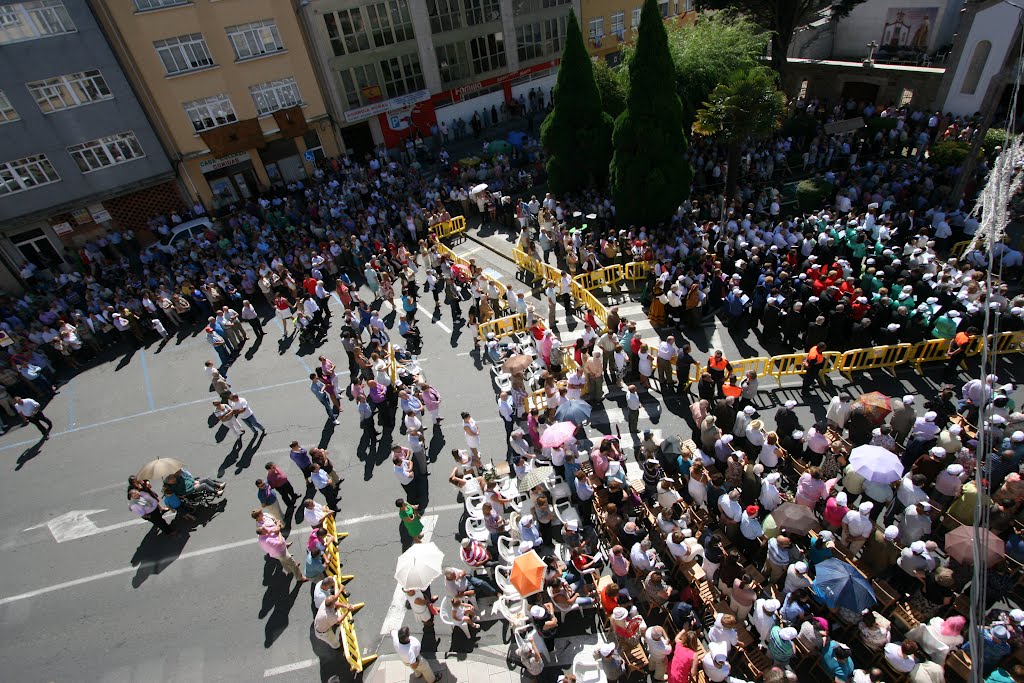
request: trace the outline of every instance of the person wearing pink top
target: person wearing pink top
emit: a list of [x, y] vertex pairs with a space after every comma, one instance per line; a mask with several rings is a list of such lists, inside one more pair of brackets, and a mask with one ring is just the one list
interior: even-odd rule
[[848, 504], [848, 497], [845, 492], [841, 492], [826, 501], [823, 517], [828, 527], [833, 531], [841, 531], [842, 527], [842, 521], [845, 515], [849, 511]]
[[309, 581], [303, 574], [301, 569], [288, 551], [287, 542], [278, 530], [264, 526], [257, 527], [258, 541], [261, 548], [267, 555], [279, 561], [282, 567], [293, 575], [299, 584]]
[[437, 389], [426, 382], [421, 382], [420, 387], [421, 392], [420, 395], [425, 409], [430, 418], [427, 425], [439, 429], [444, 418], [440, 414], [441, 396]]
[[811, 467], [808, 471], [801, 475], [798, 481], [795, 498], [795, 502], [806, 506], [813, 509], [822, 500], [826, 498], [827, 494], [827, 488], [820, 469], [816, 467]]

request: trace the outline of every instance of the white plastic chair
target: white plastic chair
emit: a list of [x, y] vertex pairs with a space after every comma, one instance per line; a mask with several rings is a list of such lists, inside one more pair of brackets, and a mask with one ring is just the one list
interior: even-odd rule
[[526, 601], [519, 597], [514, 598], [507, 595], [499, 595], [495, 603], [494, 610], [515, 628], [521, 628], [527, 624], [527, 608]]
[[567, 504], [562, 507], [556, 506], [555, 509], [557, 518], [565, 525], [571, 521], [576, 522], [578, 526], [581, 520], [577, 511], [571, 504]]
[[466, 512], [470, 518], [483, 520], [482, 506], [485, 501], [483, 494], [472, 494], [467, 496], [464, 496]]
[[499, 588], [505, 596], [511, 599], [522, 599], [517, 589], [513, 586], [510, 580], [511, 570], [511, 566], [499, 565], [494, 568], [495, 572], [494, 577]]
[[600, 666], [589, 653], [581, 653], [575, 657], [573, 663], [572, 670], [579, 683], [600, 683], [606, 680], [604, 675]]
[[514, 634], [517, 646], [517, 650], [525, 646], [529, 647], [531, 643], [536, 646], [538, 652], [543, 659], [551, 661], [552, 657], [542, 638], [539, 637], [533, 625], [526, 625], [515, 629]]
[[489, 544], [490, 540], [490, 534], [482, 517], [477, 518], [471, 516], [467, 518], [465, 528], [466, 535], [473, 540], [485, 544]]
[[504, 564], [511, 565], [517, 556], [517, 548], [518, 542], [507, 536], [499, 536], [497, 545], [499, 557]]
[[462, 629], [468, 639], [471, 639], [471, 635], [469, 625], [465, 623], [456, 623], [451, 613], [452, 604], [450, 597], [446, 596], [442, 599], [439, 614], [440, 618], [443, 624], [450, 626], [453, 630], [457, 627]]
[[569, 485], [563, 481], [556, 481], [556, 483], [549, 487], [553, 504], [557, 507], [563, 504], [571, 504], [571, 489]]

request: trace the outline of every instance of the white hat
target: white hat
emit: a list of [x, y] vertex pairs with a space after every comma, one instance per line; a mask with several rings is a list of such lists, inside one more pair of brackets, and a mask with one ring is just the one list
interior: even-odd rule
[[858, 512], [863, 515], [868, 515], [872, 511], [874, 506], [872, 502], [862, 502], [858, 507]]
[[785, 641], [792, 641], [796, 639], [798, 635], [797, 629], [790, 627], [786, 627], [782, 629], [781, 628], [778, 634], [781, 639]]
[[732, 434], [727, 434], [721, 437], [721, 441], [726, 444], [728, 444], [732, 442], [733, 438], [734, 438]]
[[748, 416], [752, 415], [756, 412], [754, 407], [750, 406], [746, 406], [743, 410], [744, 414], [748, 415]]
[[815, 303], [819, 301], [819, 297], [815, 296], [812, 296], [808, 298], [808, 302], [811, 303]]
[[780, 609], [781, 605], [779, 601], [775, 599], [768, 599], [764, 601], [762, 607], [763, 611], [770, 613], [774, 612]]
[[520, 523], [524, 525], [528, 525], [532, 523], [534, 519], [532, 515], [528, 514], [524, 515], [520, 518]]
[[781, 479], [781, 474], [777, 472], [773, 472], [768, 474], [765, 478], [766, 481], [773, 484], [777, 482]]
[[807, 562], [799, 561], [794, 564], [794, 570], [798, 573], [802, 574], [808, 572], [808, 567]]
[[1007, 422], [1005, 418], [1001, 415], [997, 415], [990, 416], [989, 421], [992, 425], [1005, 425]]
[[946, 455], [945, 449], [940, 446], [936, 446], [930, 449], [930, 454], [936, 457], [942, 457]]
[[958, 319], [962, 317], [962, 313], [958, 310], [951, 310], [946, 313], [946, 316], [951, 319]]
[[717, 663], [722, 663], [726, 662], [728, 658], [726, 653], [718, 652], [713, 655], [713, 661]]
[[1011, 441], [1019, 443], [1024, 441], [1024, 431], [1015, 431], [1011, 436]]
[[948, 430], [951, 435], [957, 436], [963, 432], [961, 425], [951, 425]]
[[800, 430], [796, 430], [792, 432], [792, 438], [797, 439], [802, 439], [804, 435], [804, 432]]
[[893, 525], [889, 525], [884, 531], [884, 536], [886, 540], [892, 541], [896, 540], [899, 534], [899, 530], [897, 526]]
[[613, 610], [611, 614], [611, 618], [617, 620], [621, 621], [625, 620], [628, 616], [628, 612], [625, 607], [620, 606], [616, 606]]
[[603, 643], [598, 645], [596, 649], [599, 655], [603, 657], [607, 657], [611, 655], [615, 650], [615, 645], [612, 643]]
[[524, 554], [528, 552], [532, 549], [532, 545], [529, 541], [521, 541], [518, 547], [519, 554]]
[[543, 618], [547, 613], [545, 609], [540, 605], [533, 605], [530, 609], [530, 613], [531, 617], [536, 618]]
[[1024, 622], [1024, 610], [1018, 609], [1012, 609], [1009, 614], [1010, 618], [1018, 622]]
[[900, 325], [895, 323], [892, 323], [887, 326], [887, 330], [891, 332], [895, 332], [899, 330], [900, 329]]
[[965, 471], [962, 465], [954, 463], [947, 466], [946, 471], [949, 474], [953, 476], [960, 476]]
[[927, 548], [925, 542], [920, 540], [912, 543], [910, 546], [911, 551], [915, 554], [923, 554]]
[[836, 501], [837, 505], [844, 507], [848, 506], [848, 497], [845, 492], [841, 492], [836, 495]]
[[910, 405], [914, 403], [914, 396], [910, 395], [905, 395], [902, 400], [902, 402], [906, 405]]
[[791, 409], [797, 406], [797, 401], [793, 400], [787, 400], [784, 404], [785, 408]]
[[833, 533], [827, 530], [823, 530], [817, 537], [824, 543], [834, 542], [835, 538]]
[[928, 422], [934, 422], [937, 418], [937, 413], [933, 411], [929, 411], [924, 414], [924, 420]]

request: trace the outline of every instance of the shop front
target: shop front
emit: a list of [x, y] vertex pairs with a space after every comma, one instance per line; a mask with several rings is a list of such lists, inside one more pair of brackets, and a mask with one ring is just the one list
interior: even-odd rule
[[240, 152], [220, 158], [201, 161], [199, 167], [212, 193], [212, 202], [215, 212], [248, 199], [258, 192], [259, 185], [256, 172], [249, 152]]
[[297, 147], [295, 139], [287, 138], [268, 142], [264, 148], [258, 151], [271, 184], [276, 186], [282, 185], [306, 178], [307, 174], [302, 161], [302, 155]]

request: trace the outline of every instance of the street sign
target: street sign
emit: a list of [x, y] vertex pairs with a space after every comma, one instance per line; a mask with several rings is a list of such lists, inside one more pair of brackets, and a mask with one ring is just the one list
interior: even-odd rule
[[309, 162], [314, 162], [315, 160], [315, 152], [306, 150], [304, 153], [304, 159]]
[[47, 527], [57, 543], [62, 543], [117, 529], [144, 523], [148, 521], [140, 518], [133, 519], [104, 527], [100, 527], [90, 519], [88, 515], [97, 514], [107, 510], [76, 510], [68, 512], [54, 518], [43, 524], [35, 525], [22, 531], [28, 531]]

